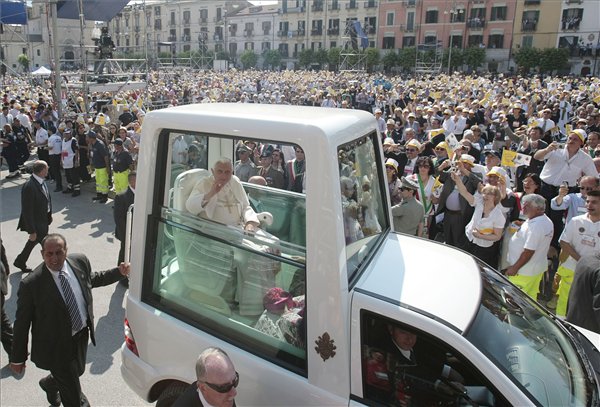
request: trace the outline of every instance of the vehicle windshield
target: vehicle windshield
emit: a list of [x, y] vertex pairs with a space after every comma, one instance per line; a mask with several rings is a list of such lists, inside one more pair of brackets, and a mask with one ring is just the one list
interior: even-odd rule
[[533, 400], [540, 405], [549, 406], [589, 406], [598, 404], [597, 385], [589, 362], [567, 332], [543, 309], [525, 294], [513, 286], [494, 271], [481, 265], [482, 284], [483, 288], [480, 308], [471, 326], [467, 331], [466, 338], [484, 353], [516, 383]]

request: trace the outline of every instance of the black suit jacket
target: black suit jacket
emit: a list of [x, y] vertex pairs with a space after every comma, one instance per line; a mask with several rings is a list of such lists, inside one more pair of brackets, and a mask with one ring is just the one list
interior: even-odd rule
[[[25, 231], [30, 234], [35, 232], [39, 236], [45, 236], [48, 232], [48, 227], [51, 222], [51, 213], [48, 209], [49, 204], [48, 199], [44, 193], [41, 185], [32, 175], [29, 180], [23, 186], [21, 192], [21, 213], [17, 228], [19, 230]], [[51, 197], [50, 199], [50, 208], [51, 206]]]
[[203, 405], [199, 397], [197, 389], [197, 382], [194, 382], [186, 389], [172, 405], [172, 407], [202, 407]]
[[[446, 201], [448, 197], [454, 190], [455, 184], [447, 170], [442, 172], [439, 177], [439, 181], [443, 183], [442, 191], [440, 195], [438, 208], [436, 212], [436, 215], [445, 211], [446, 207]], [[468, 192], [474, 194], [477, 190], [478, 184], [482, 182], [482, 181], [479, 175], [472, 172], [468, 175], [461, 178]], [[466, 224], [472, 215], [473, 209], [467, 201], [462, 195], [459, 195], [460, 210], [465, 216]]]
[[123, 193], [115, 196], [114, 203], [114, 219], [116, 227], [115, 230], [115, 234], [116, 238], [120, 241], [125, 241], [125, 234], [127, 215], [127, 211], [130, 205], [134, 203], [134, 193], [129, 186], [126, 191]]
[[[186, 389], [172, 405], [171, 407], [204, 407], [199, 397], [197, 389], [197, 382], [194, 382]], [[233, 406], [236, 407], [235, 400]]]
[[[59, 290], [48, 268], [42, 263], [32, 273], [22, 280], [19, 287], [12, 350], [9, 360], [14, 363], [19, 363], [27, 360], [28, 339], [30, 327], [32, 340], [31, 351], [31, 360], [41, 369], [49, 370], [56, 366], [63, 366], [66, 360], [70, 360], [74, 355], [70, 317], [67, 308]], [[73, 271], [79, 283], [87, 305], [87, 324], [89, 328], [92, 342], [95, 346], [92, 288], [111, 284], [119, 280], [123, 277], [118, 268], [100, 272], [92, 272], [89, 261], [85, 255], [81, 254], [68, 255], [66, 260]]]

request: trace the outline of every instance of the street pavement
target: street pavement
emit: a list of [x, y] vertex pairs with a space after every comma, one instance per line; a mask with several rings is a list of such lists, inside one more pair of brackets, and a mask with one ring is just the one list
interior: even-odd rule
[[[120, 373], [121, 356], [120, 349], [123, 342], [123, 322], [125, 314], [124, 306], [127, 290], [120, 283], [93, 289], [97, 347], [89, 343], [85, 373], [81, 378], [82, 389], [93, 406], [150, 406], [124, 383]], [[91, 183], [82, 184], [82, 194], [77, 197], [52, 191], [53, 220], [49, 232], [57, 232], [66, 236], [69, 253], [86, 253], [94, 270], [101, 271], [116, 266], [120, 242], [114, 237], [114, 224], [112, 212], [112, 199], [105, 204], [92, 203], [95, 186]], [[11, 268], [9, 279], [9, 291], [5, 306], [9, 318], [14, 321], [18, 286], [24, 275], [11, 264], [25, 244], [27, 233], [16, 230], [20, 212], [20, 187], [30, 178], [29, 173], [14, 179], [6, 179], [7, 169], [3, 166], [0, 178], [0, 200], [1, 234]], [[46, 371], [39, 369], [28, 360], [25, 375], [15, 376], [8, 367], [8, 355], [0, 348], [0, 405], [4, 407], [23, 406], [48, 406], [46, 396], [38, 384], [39, 379], [47, 375]], [[34, 250], [28, 262], [29, 267], [33, 268], [42, 262], [39, 244]], [[53, 191], [55, 187], [51, 182], [49, 189]]]

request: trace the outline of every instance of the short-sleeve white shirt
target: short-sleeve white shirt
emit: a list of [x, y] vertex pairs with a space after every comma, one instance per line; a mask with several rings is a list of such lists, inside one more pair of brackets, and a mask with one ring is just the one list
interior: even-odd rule
[[[562, 234], [559, 240], [570, 244], [573, 248], [580, 256], [593, 255], [600, 251], [600, 221], [592, 222], [589, 218], [589, 214], [584, 214], [572, 218], [566, 225]], [[576, 260], [569, 256], [562, 265], [570, 270], [574, 270], [577, 263]]]
[[533, 255], [527, 263], [520, 268], [517, 275], [530, 276], [535, 276], [546, 271], [548, 265], [547, 260], [547, 254], [554, 232], [552, 222], [545, 214], [526, 221], [522, 224], [520, 228], [511, 238], [509, 243], [508, 258], [508, 264], [513, 265], [515, 264], [525, 249], [534, 251]]
[[503, 229], [506, 221], [500, 205], [496, 205], [487, 217], [483, 217], [483, 198], [481, 194], [477, 193], [473, 196], [475, 200], [474, 205], [475, 209], [472, 218], [465, 230], [466, 235], [469, 240], [478, 246], [483, 247], [491, 247], [494, 242], [474, 237], [473, 232], [474, 229], [478, 229], [481, 234], [492, 234], [494, 230], [498, 228]]

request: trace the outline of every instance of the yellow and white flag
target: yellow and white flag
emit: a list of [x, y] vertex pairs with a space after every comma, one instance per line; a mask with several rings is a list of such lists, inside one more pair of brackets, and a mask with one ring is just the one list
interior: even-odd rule
[[501, 164], [502, 166], [511, 167], [526, 166], [530, 165], [531, 160], [531, 156], [524, 154], [518, 153], [512, 150], [504, 149], [502, 155]]
[[453, 133], [449, 133], [451, 134], [446, 135], [445, 140], [451, 150], [454, 151], [460, 146], [459, 142], [456, 137]]

